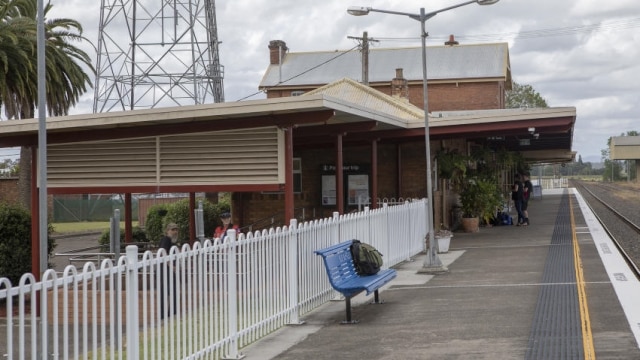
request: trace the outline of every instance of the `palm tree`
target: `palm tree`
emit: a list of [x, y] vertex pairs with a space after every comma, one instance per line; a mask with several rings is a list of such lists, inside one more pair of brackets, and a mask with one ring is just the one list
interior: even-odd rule
[[[0, 75], [0, 105], [4, 106], [7, 117], [11, 119], [33, 118], [38, 98], [37, 89], [37, 0], [0, 0], [0, 66], [3, 71]], [[49, 116], [67, 115], [70, 108], [76, 104], [80, 96], [92, 85], [88, 75], [83, 69], [83, 65], [94, 72], [89, 55], [71, 43], [83, 41], [81, 24], [74, 20], [65, 18], [45, 20], [45, 49], [46, 65], [45, 72], [47, 109]], [[20, 152], [19, 179], [20, 202], [26, 207], [30, 208], [31, 172], [31, 147], [22, 147]], [[53, 6], [49, 2], [45, 7], [45, 16]]]
[[30, 89], [27, 85], [29, 81], [29, 74], [35, 71], [35, 64], [30, 57], [33, 51], [31, 42], [27, 41], [28, 35], [31, 30], [33, 21], [20, 15], [30, 10], [24, 7], [28, 5], [28, 1], [20, 0], [1, 0], [0, 5], [0, 104], [5, 107], [5, 112], [10, 118], [20, 112], [20, 102], [16, 99], [28, 97]]

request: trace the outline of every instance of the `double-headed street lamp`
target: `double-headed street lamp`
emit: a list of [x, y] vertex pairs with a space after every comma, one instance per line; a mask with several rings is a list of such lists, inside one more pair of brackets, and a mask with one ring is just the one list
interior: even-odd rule
[[427, 257], [424, 264], [424, 268], [431, 269], [435, 271], [443, 270], [443, 266], [434, 249], [434, 228], [433, 205], [433, 196], [431, 172], [431, 161], [429, 131], [428, 108], [427, 77], [426, 46], [426, 39], [427, 35], [425, 27], [425, 22], [437, 14], [446, 11], [474, 3], [481, 5], [491, 5], [496, 3], [500, 0], [472, 0], [427, 13], [424, 8], [420, 8], [420, 13], [416, 14], [376, 9], [365, 7], [349, 7], [347, 11], [350, 15], [360, 16], [367, 15], [371, 12], [375, 12], [407, 16], [421, 23], [422, 60], [423, 76], [424, 121], [425, 131], [426, 161], [426, 176], [427, 196], [428, 216], [427, 220], [428, 228], [429, 247]]

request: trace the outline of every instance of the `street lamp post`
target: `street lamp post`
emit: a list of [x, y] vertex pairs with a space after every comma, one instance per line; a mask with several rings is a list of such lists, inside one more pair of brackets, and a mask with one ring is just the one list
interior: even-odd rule
[[[48, 235], [47, 194], [47, 154], [46, 119], [46, 71], [45, 50], [46, 46], [45, 39], [45, 23], [44, 4], [43, 0], [38, 0], [37, 5], [37, 74], [38, 120], [38, 166], [39, 192], [38, 197], [39, 207], [38, 211], [39, 215], [39, 271], [36, 275], [40, 277], [47, 268], [48, 264]], [[36, 181], [34, 173], [30, 181]], [[33, 252], [36, 247], [32, 247]]]
[[426, 175], [427, 197], [428, 216], [427, 220], [429, 245], [427, 256], [424, 265], [425, 269], [439, 272], [445, 270], [434, 248], [434, 228], [433, 205], [433, 196], [431, 168], [430, 133], [429, 129], [428, 110], [427, 73], [426, 50], [426, 39], [427, 35], [425, 25], [426, 21], [439, 13], [474, 3], [481, 5], [489, 5], [497, 3], [500, 0], [471, 0], [465, 2], [440, 9], [432, 12], [426, 13], [424, 8], [420, 8], [420, 13], [416, 14], [401, 12], [376, 9], [368, 7], [349, 7], [347, 11], [350, 15], [359, 16], [367, 15], [371, 12], [375, 12], [407, 16], [421, 23], [422, 66], [423, 74], [424, 125], [425, 129], [426, 165]]

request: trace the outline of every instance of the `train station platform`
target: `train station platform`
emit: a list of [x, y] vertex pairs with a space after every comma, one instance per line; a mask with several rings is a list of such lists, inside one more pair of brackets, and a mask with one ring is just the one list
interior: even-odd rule
[[361, 295], [353, 299], [353, 318], [360, 322], [353, 325], [340, 325], [345, 316], [344, 301], [330, 302], [303, 317], [305, 323], [281, 329], [242, 350], [246, 359], [316, 359], [383, 359], [640, 359], [640, 284], [579, 194], [571, 188], [552, 192], [544, 192], [542, 198], [529, 201], [530, 226], [499, 226], [481, 229], [476, 233], [454, 233], [449, 253], [438, 255], [449, 271], [439, 275], [420, 274], [426, 256], [421, 255], [396, 267], [399, 275], [379, 293], [385, 304], [367, 305], [372, 298]]

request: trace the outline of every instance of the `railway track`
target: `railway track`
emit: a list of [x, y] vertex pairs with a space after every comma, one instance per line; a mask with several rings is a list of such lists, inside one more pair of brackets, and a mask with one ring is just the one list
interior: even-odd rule
[[573, 180], [570, 185], [576, 188], [581, 194], [601, 223], [637, 277], [640, 279], [640, 210], [640, 187], [629, 184], [617, 184], [579, 181]]

